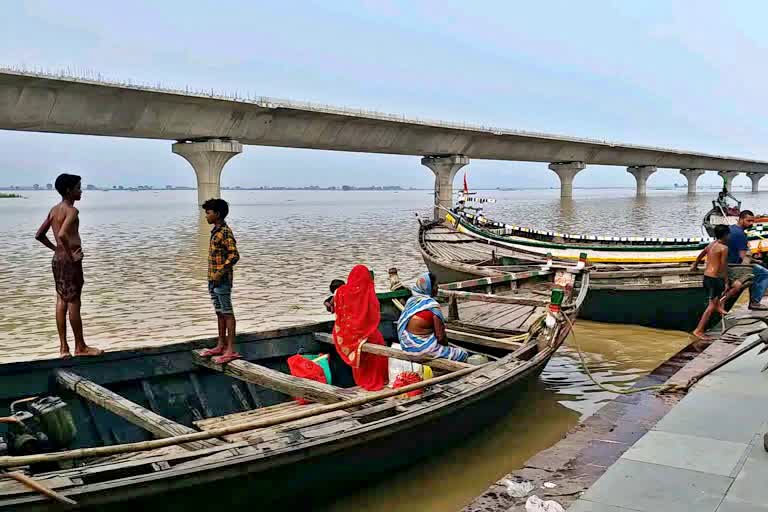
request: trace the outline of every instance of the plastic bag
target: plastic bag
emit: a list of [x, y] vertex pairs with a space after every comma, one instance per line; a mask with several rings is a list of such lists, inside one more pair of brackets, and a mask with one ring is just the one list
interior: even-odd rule
[[[432, 378], [433, 375], [430, 367], [425, 365], [408, 361], [393, 358], [389, 358], [388, 363], [388, 371], [390, 388], [399, 375], [404, 372], [415, 372], [425, 380]], [[401, 350], [399, 343], [393, 343], [390, 348]]]
[[525, 507], [526, 512], [565, 512], [565, 510], [558, 502], [550, 500], [545, 501], [535, 495], [528, 497]]
[[529, 481], [521, 481], [517, 482], [507, 478], [500, 481], [506, 486], [508, 494], [513, 497], [520, 498], [524, 497], [530, 493], [534, 489], [534, 485]]

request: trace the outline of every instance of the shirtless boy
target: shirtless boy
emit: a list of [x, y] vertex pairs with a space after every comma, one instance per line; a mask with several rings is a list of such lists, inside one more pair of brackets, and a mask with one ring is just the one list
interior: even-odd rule
[[703, 334], [713, 312], [717, 312], [724, 317], [726, 313], [719, 298], [725, 293], [728, 270], [727, 264], [728, 250], [728, 240], [730, 233], [728, 226], [722, 225], [716, 225], [714, 231], [716, 240], [700, 253], [691, 267], [694, 271], [706, 255], [706, 266], [703, 279], [703, 285], [708, 294], [708, 304], [696, 328], [692, 334], [698, 339], [707, 341], [711, 339]]
[[[84, 341], [81, 314], [81, 293], [84, 282], [82, 264], [83, 255], [79, 230], [79, 213], [73, 204], [82, 198], [81, 177], [62, 173], [55, 181], [55, 187], [62, 197], [62, 201], [53, 207], [38, 231], [35, 238], [54, 252], [52, 266], [57, 295], [56, 312], [56, 321], [60, 344], [60, 357], [71, 357], [66, 331], [66, 318], [68, 313], [75, 341], [75, 356], [96, 356], [102, 354], [102, 350], [87, 346]], [[47, 234], [50, 227], [53, 231], [55, 244], [50, 241]]]

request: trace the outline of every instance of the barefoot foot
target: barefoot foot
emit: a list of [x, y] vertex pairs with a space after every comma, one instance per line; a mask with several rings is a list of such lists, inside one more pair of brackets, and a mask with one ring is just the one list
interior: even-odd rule
[[218, 357], [214, 357], [212, 360], [214, 363], [222, 365], [241, 358], [241, 354], [234, 352], [236, 353], [226, 353]]
[[211, 349], [206, 349], [202, 351], [199, 353], [201, 357], [206, 357], [217, 356], [223, 354], [224, 351], [224, 347], [218, 346]]
[[60, 358], [64, 359], [71, 358], [72, 356], [69, 350], [65, 350], [67, 351], [60, 351]]
[[75, 356], [99, 356], [103, 354], [103, 350], [93, 347], [87, 347], [87, 346], [83, 349], [76, 349]]

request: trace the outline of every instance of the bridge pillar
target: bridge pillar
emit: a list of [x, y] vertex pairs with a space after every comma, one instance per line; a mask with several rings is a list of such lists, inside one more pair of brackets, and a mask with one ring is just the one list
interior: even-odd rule
[[752, 172], [748, 172], [747, 175], [750, 179], [752, 183], [752, 192], [757, 193], [759, 189], [759, 182], [762, 177], [765, 176], [765, 173]]
[[238, 141], [228, 140], [211, 139], [206, 141], [198, 142], [178, 142], [173, 144], [172, 151], [186, 159], [192, 165], [197, 177], [198, 205], [202, 205], [208, 198], [221, 198], [220, 178], [224, 165], [233, 157], [242, 152], [242, 146]]
[[587, 167], [583, 162], [562, 162], [560, 163], [551, 163], [548, 167], [557, 174], [560, 179], [561, 185], [561, 198], [570, 198], [573, 194], [573, 181], [576, 174]]
[[627, 172], [633, 175], [636, 180], [636, 197], [642, 197], [646, 196], [647, 186], [647, 180], [650, 175], [656, 172], [657, 168], [656, 166], [631, 166], [627, 168]]
[[680, 174], [686, 177], [688, 186], [688, 195], [696, 195], [696, 187], [698, 178], [706, 172], [701, 169], [681, 169]]
[[730, 192], [732, 189], [732, 183], [734, 178], [741, 173], [738, 171], [718, 171], [718, 175], [722, 177], [724, 181], [724, 187]]
[[422, 158], [421, 163], [431, 169], [435, 176], [434, 201], [434, 220], [439, 220], [445, 212], [441, 212], [441, 207], [450, 209], [452, 207], [453, 185], [453, 181], [458, 171], [470, 162], [469, 158], [462, 155], [452, 155], [450, 156], [426, 156]]

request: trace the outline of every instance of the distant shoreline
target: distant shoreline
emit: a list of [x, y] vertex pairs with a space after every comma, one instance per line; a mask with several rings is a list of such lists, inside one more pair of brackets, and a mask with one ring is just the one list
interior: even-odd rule
[[[330, 191], [337, 192], [341, 191], [346, 192], [372, 191], [381, 192], [396, 192], [423, 191], [432, 192], [433, 188], [408, 188], [396, 186], [377, 187], [379, 186], [363, 187], [342, 186], [344, 187], [222, 187], [221, 190], [232, 191], [299, 191], [322, 192]], [[131, 187], [123, 187], [121, 188], [98, 187], [86, 188], [84, 192], [100, 191], [129, 192], [156, 192], [179, 191], [196, 191], [195, 187], [151, 187], [147, 186]], [[8, 194], [0, 193], [0, 197], [23, 197], [13, 193], [18, 191], [31, 192], [53, 192], [53, 189], [19, 186], [15, 187], [0, 187], [0, 191], [7, 191], [12, 193]], [[556, 185], [552, 187], [506, 187], [484, 188], [473, 188], [472, 191], [522, 191], [545, 190], [560, 190]], [[634, 190], [635, 186], [609, 186], [581, 187], [575, 186], [574, 189], [581, 190]], [[658, 187], [648, 187], [648, 190], [665, 191], [686, 191], [687, 187], [675, 186], [660, 186]], [[720, 190], [722, 186], [699, 186], [698, 190]], [[751, 191], [749, 186], [734, 187], [734, 190], [745, 191]]]
[[9, 193], [0, 193], [0, 199], [5, 199], [20, 198], [24, 198], [21, 195], [12, 193], [8, 194]]

